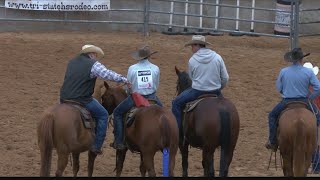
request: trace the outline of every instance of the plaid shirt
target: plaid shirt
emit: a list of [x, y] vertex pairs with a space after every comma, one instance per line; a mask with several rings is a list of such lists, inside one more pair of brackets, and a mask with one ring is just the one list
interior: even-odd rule
[[103, 79], [104, 80], [111, 80], [117, 82], [126, 82], [128, 81], [127, 78], [111, 70], [107, 69], [104, 65], [97, 61], [96, 61], [93, 66], [92, 65], [90, 77], [92, 78], [99, 77]]

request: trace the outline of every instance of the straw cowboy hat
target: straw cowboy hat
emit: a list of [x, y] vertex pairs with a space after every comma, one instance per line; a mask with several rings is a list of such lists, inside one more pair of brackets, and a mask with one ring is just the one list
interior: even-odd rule
[[153, 54], [157, 53], [157, 51], [151, 51], [150, 47], [148, 46], [144, 46], [140, 48], [135, 51], [131, 54], [132, 58], [136, 60], [141, 60], [146, 58], [152, 55]]
[[304, 65], [304, 67], [312, 69], [315, 75], [317, 75], [319, 71], [319, 70], [318, 66], [313, 67], [313, 65], [309, 62], [305, 62], [307, 63], [304, 63], [303, 67]]
[[185, 45], [185, 47], [195, 44], [209, 45], [213, 45], [212, 44], [206, 41], [205, 36], [199, 35], [193, 35], [192, 38], [192, 40], [188, 41]]
[[294, 48], [292, 51], [288, 52], [284, 55], [284, 59], [287, 61], [292, 62], [297, 62], [299, 60], [303, 59], [305, 57], [310, 55], [310, 53], [304, 54], [301, 48]]
[[97, 53], [97, 59], [101, 59], [104, 55], [104, 53], [102, 49], [101, 48], [94, 45], [85, 45], [82, 47], [82, 51], [81, 49], [80, 54], [84, 53], [84, 54], [93, 52], [96, 53]]

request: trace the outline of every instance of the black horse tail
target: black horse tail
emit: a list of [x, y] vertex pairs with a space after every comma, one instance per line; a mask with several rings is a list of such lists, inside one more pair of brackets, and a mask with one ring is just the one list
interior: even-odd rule
[[220, 142], [221, 147], [220, 166], [220, 177], [221, 175], [224, 176], [227, 172], [226, 155], [229, 154], [230, 148], [231, 139], [230, 120], [230, 113], [225, 111], [226, 110], [221, 110], [219, 113], [220, 117], [221, 131], [219, 140]]

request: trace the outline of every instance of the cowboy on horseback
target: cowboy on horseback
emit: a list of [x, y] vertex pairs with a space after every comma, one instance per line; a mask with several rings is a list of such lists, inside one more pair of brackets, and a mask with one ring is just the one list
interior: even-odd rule
[[214, 94], [221, 97], [221, 91], [226, 85], [229, 79], [228, 73], [222, 57], [217, 53], [213, 51], [205, 46], [212, 44], [206, 41], [205, 36], [199, 35], [194, 35], [191, 40], [185, 44], [185, 47], [190, 46], [193, 54], [189, 61], [189, 69], [188, 73], [192, 81], [192, 87], [185, 90], [175, 98], [172, 102], [172, 111], [176, 118], [178, 125], [179, 129], [181, 129], [182, 110], [187, 103], [197, 99], [200, 95], [207, 94]]
[[[138, 61], [137, 63], [130, 66], [127, 74], [127, 78], [131, 83], [131, 91], [141, 94], [145, 99], [155, 100], [156, 104], [162, 107], [162, 104], [159, 99], [156, 95], [157, 90], [159, 86], [160, 76], [160, 70], [157, 65], [153, 64], [149, 61], [151, 55], [158, 51], [151, 52], [150, 47], [148, 46], [143, 46], [136, 51], [132, 53], [132, 58]], [[113, 112], [114, 120], [114, 138], [115, 140], [113, 144], [110, 144], [116, 149], [121, 150], [126, 148], [123, 141], [124, 129], [123, 120], [124, 114], [136, 105], [131, 95], [130, 95], [116, 107]]]
[[79, 55], [69, 61], [66, 71], [63, 84], [60, 90], [60, 102], [63, 103], [67, 100], [71, 100], [79, 103], [89, 110], [92, 116], [96, 122], [95, 137], [95, 141], [90, 150], [96, 154], [100, 154], [102, 153], [101, 149], [106, 135], [108, 115], [107, 111], [96, 99], [92, 97], [97, 77], [107, 80], [118, 82], [128, 83], [127, 78], [107, 68], [102, 64], [98, 61], [104, 56], [104, 52], [99, 47], [92, 45], [84, 45], [81, 50]]
[[[267, 149], [271, 149], [272, 151], [276, 151], [278, 146], [277, 143], [276, 130], [277, 132], [277, 121], [280, 114], [285, 108], [287, 103], [291, 101], [301, 101], [307, 104], [309, 109], [316, 110], [316, 106], [313, 104], [313, 100], [320, 94], [320, 83], [313, 71], [309, 68], [303, 67], [303, 58], [309, 55], [303, 53], [301, 48], [294, 48], [292, 51], [288, 52], [284, 55], [284, 59], [289, 62], [292, 62], [292, 65], [282, 69], [276, 81], [276, 86], [278, 90], [282, 96], [282, 100], [277, 104], [269, 114], [268, 118], [269, 122], [269, 140], [265, 145]], [[313, 92], [309, 97], [309, 85], [313, 88]], [[320, 119], [319, 112], [316, 116], [318, 123]]]

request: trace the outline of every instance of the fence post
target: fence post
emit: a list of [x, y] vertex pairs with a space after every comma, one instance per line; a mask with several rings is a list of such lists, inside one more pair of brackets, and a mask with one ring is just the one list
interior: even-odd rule
[[293, 48], [295, 48], [299, 46], [299, 41], [298, 43], [299, 39], [299, 13], [300, 7], [299, 9], [300, 1], [301, 0], [295, 0], [295, 4], [294, 17], [294, 32], [293, 36], [294, 34], [293, 41], [294, 41], [293, 44]]
[[290, 46], [291, 50], [299, 46], [298, 40], [299, 36], [299, 8], [300, 0], [292, 0], [291, 3], [291, 10], [290, 33]]
[[149, 21], [150, 11], [149, 13], [150, 7], [150, 0], [145, 0], [144, 16], [144, 36], [149, 36]]

